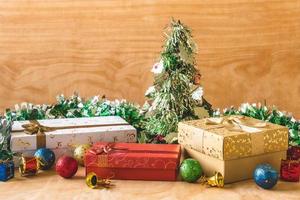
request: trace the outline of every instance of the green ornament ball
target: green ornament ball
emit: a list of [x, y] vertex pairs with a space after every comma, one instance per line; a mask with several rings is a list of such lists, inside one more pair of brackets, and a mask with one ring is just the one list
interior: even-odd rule
[[189, 158], [190, 159], [185, 159], [182, 163], [180, 167], [180, 174], [183, 180], [190, 183], [195, 182], [201, 177], [202, 173], [202, 168], [200, 164], [197, 160]]

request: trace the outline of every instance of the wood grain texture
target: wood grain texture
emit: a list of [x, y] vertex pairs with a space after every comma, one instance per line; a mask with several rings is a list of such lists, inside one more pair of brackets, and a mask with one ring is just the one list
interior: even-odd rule
[[199, 49], [197, 56], [198, 68], [202, 71], [206, 98], [216, 107], [236, 105], [246, 101], [253, 102], [266, 100], [269, 105], [276, 104], [280, 109], [292, 112], [300, 119], [300, 0], [228, 0], [224, 1], [206, 0], [165, 1], [157, 0], [51, 0], [0, 0], [0, 7], [0, 109], [25, 101], [40, 103], [55, 101], [55, 96], [62, 93], [69, 95], [77, 91], [83, 96], [91, 96], [97, 94], [105, 94], [110, 98], [123, 98], [140, 103], [144, 102], [144, 92], [153, 80], [150, 70], [154, 62], [158, 61], [163, 41], [163, 29], [172, 17], [180, 19], [191, 28]]

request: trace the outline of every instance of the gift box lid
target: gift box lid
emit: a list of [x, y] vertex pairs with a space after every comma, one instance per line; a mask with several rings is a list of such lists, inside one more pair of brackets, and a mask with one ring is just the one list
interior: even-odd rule
[[154, 169], [177, 169], [180, 161], [180, 145], [174, 144], [148, 144], [126, 143], [110, 143], [100, 142], [95, 144], [86, 154], [86, 166], [89, 167], [117, 168], [131, 168]]
[[[71, 128], [90, 127], [105, 126], [124, 125], [128, 125], [128, 122], [127, 122], [122, 118], [118, 116], [106, 116], [102, 117], [94, 117], [74, 118], [53, 119], [39, 120], [37, 120], [41, 125], [49, 127], [66, 128]], [[30, 123], [29, 119], [24, 121], [15, 121], [13, 124], [12, 128], [12, 132], [14, 132], [23, 131], [24, 129], [23, 125], [28, 124]]]
[[288, 146], [288, 128], [286, 127], [274, 124], [248, 117], [242, 116], [225, 116], [218, 118], [211, 118], [181, 122], [180, 121], [178, 128], [178, 139], [179, 143], [213, 157], [223, 160], [230, 160], [267, 153], [287, 150]]
[[[123, 142], [136, 142], [136, 129], [119, 116], [107, 116], [103, 117], [81, 118], [58, 119], [54, 119], [30, 121], [18, 121], [14, 122], [12, 129], [10, 145], [12, 150], [17, 152], [27, 150], [34, 150], [38, 148], [44, 147], [53, 149], [57, 149], [69, 147], [80, 144], [88, 144], [99, 141], [103, 141], [114, 142], [118, 141]], [[33, 133], [28, 132], [28, 128], [37, 128], [34, 130], [38, 130], [37, 125], [43, 130], [43, 134]], [[26, 130], [23, 126], [29, 126]]]

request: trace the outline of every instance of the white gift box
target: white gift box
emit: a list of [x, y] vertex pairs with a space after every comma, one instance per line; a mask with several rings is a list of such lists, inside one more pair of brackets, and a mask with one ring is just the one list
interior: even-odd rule
[[[43, 126], [55, 129], [51, 131], [44, 131], [46, 142], [45, 147], [56, 151], [61, 149], [61, 151], [80, 144], [91, 144], [98, 141], [113, 142], [118, 142], [135, 143], [137, 140], [137, 136], [136, 129], [119, 116], [109, 116], [105, 117], [81, 118], [56, 119], [42, 120], [36, 120]], [[21, 126], [32, 123], [29, 121], [17, 121], [13, 124], [11, 136], [11, 143], [10, 147], [13, 152], [22, 152], [37, 150], [38, 138], [36, 134], [31, 135], [26, 133], [24, 128]]]

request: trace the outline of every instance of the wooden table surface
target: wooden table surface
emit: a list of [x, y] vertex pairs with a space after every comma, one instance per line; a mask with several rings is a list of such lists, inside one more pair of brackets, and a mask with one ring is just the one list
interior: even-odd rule
[[131, 200], [135, 199], [144, 200], [148, 199], [179, 200], [187, 200], [191, 199], [199, 200], [203, 199], [218, 200], [261, 200], [265, 199], [272, 200], [289, 200], [300, 200], [300, 183], [279, 182], [273, 190], [264, 190], [255, 185], [254, 180], [245, 181], [227, 185], [223, 188], [208, 188], [205, 186], [197, 184], [191, 184], [183, 182], [125, 181], [114, 181], [116, 186], [110, 190], [92, 189], [88, 188], [85, 183], [84, 172], [84, 168], [80, 168], [75, 177], [71, 179], [64, 179], [59, 176], [53, 171], [41, 172], [36, 176], [28, 178], [21, 177], [17, 171], [15, 178], [6, 182], [0, 182], [0, 189], [1, 199], [10, 200], [20, 200], [24, 199], [37, 200], [72, 200], [82, 199], [91, 200], [95, 199], [100, 200], [112, 200], [116, 199], [121, 200]]

